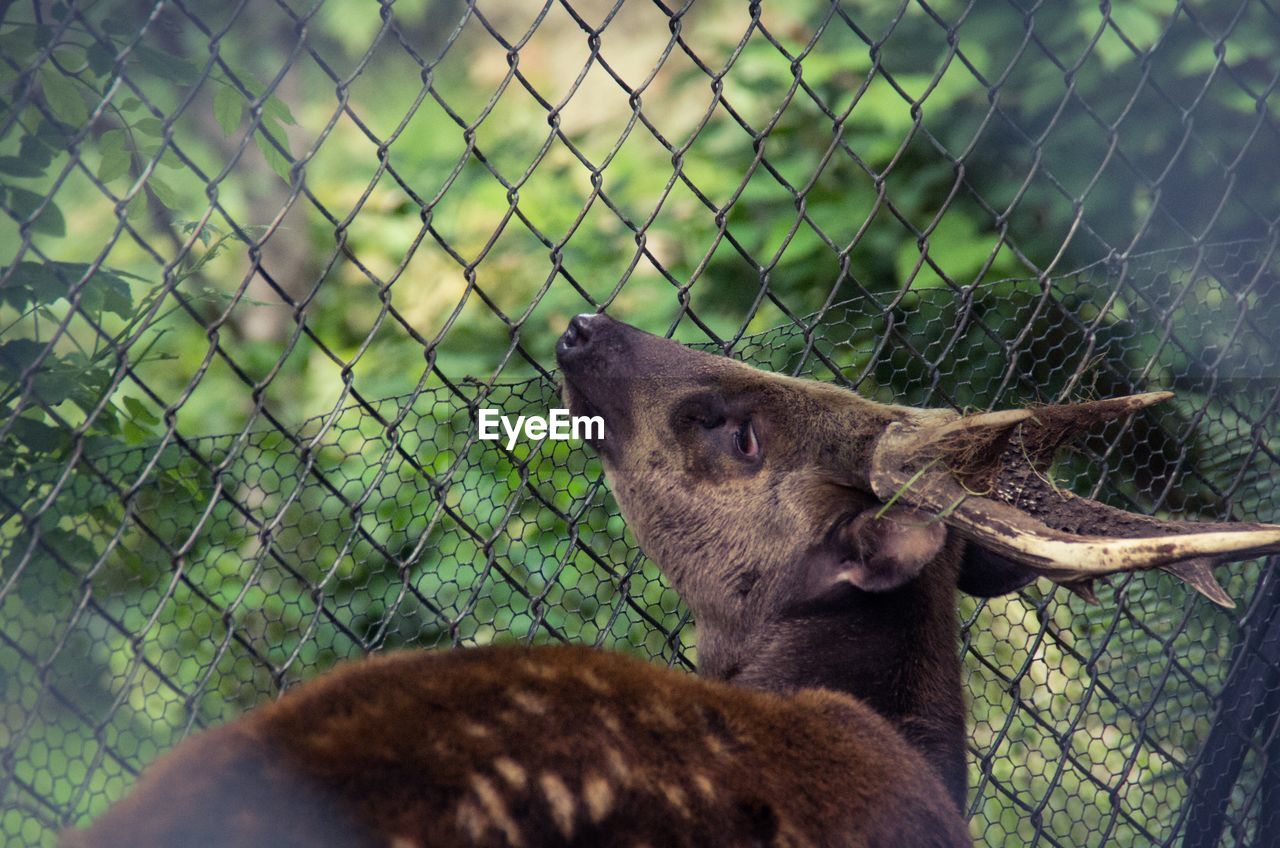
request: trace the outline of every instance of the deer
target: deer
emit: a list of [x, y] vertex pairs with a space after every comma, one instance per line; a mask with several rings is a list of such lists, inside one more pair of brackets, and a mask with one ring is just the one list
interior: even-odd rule
[[957, 592], [996, 598], [1044, 576], [1095, 603], [1094, 581], [1130, 571], [1161, 569], [1220, 604], [1232, 603], [1213, 576], [1214, 565], [1280, 551], [1280, 525], [1174, 521], [1128, 512], [1061, 490], [1046, 474], [1065, 440], [1099, 422], [1128, 416], [1170, 397], [1168, 392], [973, 414], [878, 403], [835, 385], [765, 371], [655, 336], [599, 313], [573, 317], [556, 346], [564, 399], [572, 413], [604, 418], [604, 434], [590, 440], [629, 528], [695, 615], [698, 675], [689, 675], [614, 652], [579, 646], [498, 645], [442, 651], [406, 650], [349, 662], [236, 720], [192, 736], [145, 770], [134, 791], [85, 830], [65, 831], [61, 845], [93, 848], [170, 845], [533, 846], [970, 846], [963, 810], [966, 800], [965, 705], [958, 646]]

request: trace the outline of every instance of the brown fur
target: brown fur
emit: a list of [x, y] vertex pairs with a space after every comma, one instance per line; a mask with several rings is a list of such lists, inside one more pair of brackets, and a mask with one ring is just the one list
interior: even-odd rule
[[188, 740], [147, 771], [130, 797], [104, 815], [90, 832], [68, 834], [63, 845], [114, 848], [157, 846], [585, 846], [820, 846], [967, 846], [966, 831], [929, 764], [874, 711], [848, 696], [814, 689], [788, 697], [702, 680], [615, 654], [581, 647], [493, 647], [451, 652], [401, 652], [347, 665], [230, 724]]

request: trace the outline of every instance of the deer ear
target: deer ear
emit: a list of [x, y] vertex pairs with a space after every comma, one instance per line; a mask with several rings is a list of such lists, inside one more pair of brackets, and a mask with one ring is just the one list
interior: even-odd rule
[[882, 592], [898, 588], [916, 577], [926, 565], [940, 553], [945, 543], [946, 529], [943, 522], [930, 515], [901, 508], [885, 508], [878, 506], [863, 511], [841, 525], [832, 533], [819, 556], [810, 563], [805, 594], [812, 600], [828, 597], [842, 587], [852, 586], [867, 592]]
[[1038, 575], [1025, 566], [987, 550], [974, 543], [969, 543], [965, 549], [959, 577], [959, 589], [972, 596], [983, 598], [996, 597], [1012, 593], [1034, 581]]

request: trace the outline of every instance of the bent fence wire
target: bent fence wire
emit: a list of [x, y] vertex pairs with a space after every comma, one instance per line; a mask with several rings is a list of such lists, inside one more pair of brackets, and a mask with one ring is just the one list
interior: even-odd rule
[[[1059, 484], [1134, 509], [1183, 516], [1279, 520], [1280, 382], [1275, 86], [1280, 76], [1280, 18], [1265, 0], [1109, 4], [1002, 0], [823, 3], [501, 2], [116, 2], [0, 4], [0, 162], [4, 268], [0, 286], [0, 828], [5, 844], [51, 844], [57, 828], [86, 821], [125, 793], [142, 766], [190, 731], [228, 718], [345, 658], [395, 647], [562, 640], [603, 645], [687, 669], [696, 665], [696, 625], [628, 535], [592, 457], [575, 442], [478, 442], [475, 410], [542, 411], [556, 403], [551, 346], [570, 315], [592, 309], [780, 371], [837, 382], [884, 401], [981, 409], [1171, 387], [1177, 400], [1093, 435], [1054, 469]], [[1218, 570], [1239, 608], [1219, 610], [1160, 572], [1117, 579], [1097, 607], [1041, 582], [1006, 600], [962, 603], [971, 720], [972, 830], [982, 845], [1280, 845], [1280, 580], [1256, 561]]]

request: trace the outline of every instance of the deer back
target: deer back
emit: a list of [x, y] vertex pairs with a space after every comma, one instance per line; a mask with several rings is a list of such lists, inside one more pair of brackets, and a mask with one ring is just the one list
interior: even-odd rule
[[817, 689], [787, 697], [706, 681], [617, 654], [583, 647], [493, 647], [451, 652], [408, 651], [351, 663], [240, 719], [184, 742], [148, 771], [132, 794], [88, 831], [68, 834], [63, 846], [396, 846], [453, 846], [968, 845], [966, 828], [933, 771], [887, 722], [853, 698]]

